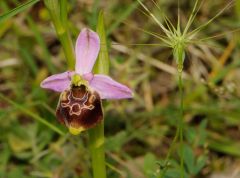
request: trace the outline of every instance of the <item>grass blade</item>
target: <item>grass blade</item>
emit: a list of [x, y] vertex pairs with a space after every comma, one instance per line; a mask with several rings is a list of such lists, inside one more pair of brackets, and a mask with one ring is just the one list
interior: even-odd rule
[[1, 15], [0, 16], [0, 23], [10, 18], [23, 11], [30, 7], [39, 1], [40, 0], [31, 0], [27, 2], [7, 12]]
[[51, 58], [51, 54], [49, 53], [47, 45], [44, 40], [39, 30], [38, 29], [37, 25], [36, 25], [30, 16], [28, 16], [27, 19], [27, 21], [35, 37], [37, 42], [42, 49], [43, 54], [43, 58], [41, 58], [45, 61], [44, 62], [48, 68], [51, 73], [53, 74], [57, 72], [56, 68], [52, 62]]
[[5, 95], [0, 94], [0, 98], [3, 100], [4, 100], [13, 106], [20, 110], [27, 115], [39, 122], [45, 125], [51, 129], [56, 132], [60, 135], [65, 135], [65, 133], [59, 129], [59, 128], [52, 124], [47, 121], [38, 115], [25, 108], [21, 105], [11, 100], [4, 96]]
[[139, 5], [140, 4], [136, 1], [137, 2], [134, 2], [130, 5], [129, 6], [116, 20], [109, 28], [107, 31], [107, 35], [111, 34], [119, 25], [119, 24], [127, 18]]

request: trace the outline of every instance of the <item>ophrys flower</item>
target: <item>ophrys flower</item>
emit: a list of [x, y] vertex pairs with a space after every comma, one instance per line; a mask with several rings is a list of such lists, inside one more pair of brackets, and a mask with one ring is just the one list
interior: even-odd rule
[[115, 99], [132, 98], [132, 91], [127, 87], [117, 82], [108, 76], [101, 74], [93, 74], [92, 69], [94, 65], [98, 55], [100, 48], [100, 40], [98, 34], [94, 32], [89, 29], [83, 29], [77, 39], [75, 48], [76, 58], [75, 71], [68, 71], [58, 74], [53, 75], [49, 77], [42, 81], [41, 86], [43, 88], [50, 89], [57, 92], [61, 92], [56, 112], [56, 115], [59, 121], [67, 126], [72, 134], [77, 134], [86, 129], [93, 127], [103, 119], [103, 114], [101, 104], [101, 99]]

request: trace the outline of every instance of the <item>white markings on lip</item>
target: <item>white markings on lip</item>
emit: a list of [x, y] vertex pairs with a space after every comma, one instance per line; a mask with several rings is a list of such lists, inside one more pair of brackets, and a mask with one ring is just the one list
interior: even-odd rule
[[[89, 98], [89, 93], [87, 90], [84, 94], [82, 98], [80, 98], [74, 97], [72, 92], [70, 89], [69, 93], [70, 92], [67, 97], [68, 101], [67, 103], [62, 102], [61, 105], [64, 108], [69, 108], [70, 112], [68, 113], [71, 115], [75, 115], [80, 116], [82, 112], [83, 109], [92, 110], [96, 107], [95, 106], [91, 104], [95, 100], [95, 96], [90, 96], [90, 98]], [[89, 99], [89, 105], [86, 104], [88, 100], [88, 97]], [[66, 92], [66, 94], [65, 97], [67, 94]]]

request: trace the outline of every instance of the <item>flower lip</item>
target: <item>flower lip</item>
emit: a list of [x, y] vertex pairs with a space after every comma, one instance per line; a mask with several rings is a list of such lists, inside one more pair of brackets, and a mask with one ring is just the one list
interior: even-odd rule
[[88, 129], [93, 127], [103, 119], [103, 115], [101, 103], [101, 99], [99, 95], [96, 91], [89, 91], [85, 86], [81, 85], [82, 86], [73, 86], [75, 87], [64, 91], [60, 96], [60, 97], [56, 112], [56, 115], [59, 121], [69, 128], [70, 132], [74, 134], [74, 133], [77, 134], [84, 130]]

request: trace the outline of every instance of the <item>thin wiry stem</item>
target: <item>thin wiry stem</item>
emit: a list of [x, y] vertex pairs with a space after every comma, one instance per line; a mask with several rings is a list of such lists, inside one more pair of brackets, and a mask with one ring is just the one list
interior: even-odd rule
[[[178, 73], [179, 77], [179, 81], [178, 86], [179, 86], [180, 104], [180, 115], [178, 119], [178, 125], [177, 130], [172, 143], [169, 149], [167, 156], [165, 160], [164, 167], [168, 168], [168, 163], [170, 158], [173, 151], [174, 146], [179, 138], [180, 140], [180, 168], [181, 168], [180, 172], [181, 178], [184, 178], [184, 168], [183, 151], [183, 128], [184, 124], [183, 119], [183, 90], [182, 75], [182, 71], [179, 71]], [[160, 174], [160, 178], [164, 178], [166, 176], [164, 176], [167, 170], [168, 169], [164, 169]]]
[[212, 22], [218, 17], [227, 9], [231, 7], [232, 7], [234, 0], [232, 0], [229, 4], [222, 9], [213, 17], [205, 23], [192, 31], [186, 35], [190, 38], [191, 38], [192, 35], [194, 35], [204, 28]]
[[[165, 16], [162, 12], [162, 15], [166, 24], [168, 28], [170, 33], [172, 33], [177, 30], [175, 28], [173, 25], [167, 17], [168, 16]], [[142, 9], [138, 8], [137, 8], [139, 11], [147, 17], [151, 19], [152, 19], [152, 16], [143, 11]], [[156, 4], [156, 7], [160, 10], [161, 10], [159, 6]], [[152, 0], [154, 4], [156, 2]]]
[[180, 14], [180, 0], [178, 0], [178, 17], [177, 26], [177, 30], [180, 34], [181, 33], [180, 22], [181, 24], [180, 19], [181, 21]]
[[[169, 47], [164, 44], [156, 43], [111, 43], [111, 45], [116, 45], [117, 46], [121, 45], [128, 46], [156, 46]], [[101, 44], [104, 45], [106, 44]]]
[[144, 4], [139, 0], [137, 0], [140, 4], [149, 14], [152, 18], [160, 27], [169, 38], [171, 36], [171, 32], [167, 29], [166, 29], [162, 23], [156, 18]]
[[167, 26], [171, 33], [175, 33], [176, 31], [176, 29], [172, 23], [169, 19], [163, 12], [163, 11], [160, 7], [156, 2], [155, 0], [151, 0], [153, 3], [158, 9], [160, 11], [163, 18]]
[[[205, 44], [207, 46], [211, 47], [220, 48], [219, 46], [207, 44], [206, 43], [205, 41], [216, 38], [221, 37], [229, 33], [233, 33], [239, 31], [240, 31], [240, 27], [239, 29], [225, 32], [226, 33], [223, 33], [209, 37], [200, 39], [198, 40], [191, 40], [186, 42], [186, 43], [191, 44], [199, 45], [200, 44]], [[114, 42], [116, 43], [111, 43], [111, 45], [117, 45], [115, 46], [119, 45], [132, 46], [157, 46], [168, 47], [172, 47], [168, 41], [169, 44], [161, 43], [118, 43]], [[158, 38], [159, 37], [160, 37], [160, 35], [154, 32], [146, 31], [143, 30], [145, 29], [138, 28], [140, 29], [136, 29], [142, 31], [145, 33], [150, 34], [150, 35]], [[102, 44], [100, 45], [108, 45], [106, 44], [100, 43]], [[133, 28], [137, 28], [139, 27], [135, 27]], [[161, 36], [161, 37], [165, 37], [163, 36]]]
[[[179, 137], [180, 132], [179, 131], [180, 127], [177, 127], [177, 130], [173, 140], [171, 144], [165, 160], [164, 167], [167, 168], [169, 164], [169, 161], [175, 145]], [[164, 178], [166, 173], [167, 169], [164, 169], [160, 174], [160, 178]]]
[[216, 39], [230, 33], [232, 33], [240, 31], [240, 28], [237, 28], [237, 29], [226, 31], [222, 33], [221, 33], [211, 36], [204, 38], [203, 38], [196, 40], [191, 40], [191, 44], [192, 42], [195, 43], [196, 43], [208, 40], [212, 39]]
[[[172, 32], [175, 31], [175, 27], [173, 25], [167, 17], [168, 16], [166, 16], [162, 13], [161, 13], [168, 28], [170, 33], [174, 33]], [[142, 9], [138, 8], [137, 8], [139, 11], [147, 17], [150, 17], [148, 18], [152, 19], [152, 16], [148, 14], [148, 13], [143, 11]], [[156, 4], [156, 2], [152, 0], [153, 2], [160, 11], [161, 11], [160, 7]]]
[[184, 168], [183, 151], [183, 129], [184, 125], [183, 118], [184, 114], [183, 113], [184, 108], [183, 107], [183, 89], [182, 76], [182, 72], [180, 72], [178, 73], [179, 77], [179, 87], [180, 103], [180, 110], [179, 125], [179, 129], [180, 145], [180, 162], [181, 174], [181, 178], [185, 177], [184, 176]]
[[207, 42], [199, 41], [200, 42], [195, 41], [195, 42], [190, 43], [193, 44], [197, 46], [203, 46], [203, 45], [208, 47], [211, 48], [218, 49], [222, 49], [222, 47], [216, 45], [210, 44], [205, 43]]
[[[198, 13], [203, 5], [205, 0], [202, 0], [200, 4], [197, 9], [198, 10], [194, 10], [196, 11], [192, 13], [195, 13], [193, 14], [190, 22], [188, 23], [190, 24], [188, 28], [187, 30], [186, 28], [186, 33], [185, 31], [184, 35], [187, 34], [187, 33], [189, 29], [196, 17]], [[189, 18], [189, 20], [190, 20], [190, 19]]]
[[167, 16], [163, 16], [165, 22], [168, 28], [169, 29], [170, 29], [172, 34], [176, 34], [177, 30], [171, 22], [169, 18]]
[[159, 39], [165, 43], [167, 44], [165, 46], [171, 47], [171, 43], [167, 37], [159, 34], [158, 33], [149, 31], [142, 28], [136, 27], [137, 26], [132, 26], [125, 22], [121, 22], [132, 27], [138, 30], [150, 35]]
[[128, 25], [128, 26], [136, 29], [140, 31], [148, 34], [158, 38], [160, 37], [161, 38], [165, 38], [167, 41], [167, 36], [163, 35], [161, 35], [158, 33], [147, 30], [143, 28], [142, 28], [132, 25], [131, 26], [129, 22], [128, 24], [126, 20], [122, 22], [123, 24]]
[[[179, 79], [179, 86], [180, 102], [180, 114], [179, 123], [179, 127], [178, 131], [179, 129], [180, 143], [180, 162], [181, 174], [181, 178], [184, 178], [184, 168], [183, 151], [183, 123], [184, 125], [183, 120], [183, 92], [182, 75], [182, 69], [179, 73], [178, 71]], [[178, 24], [177, 28], [179, 33], [181, 33], [180, 24], [180, 15], [179, 0], [178, 1]], [[195, 17], [194, 15], [193, 20]], [[190, 25], [192, 23], [191, 21]], [[199, 11], [200, 7], [198, 10]]]
[[135, 8], [142, 13], [142, 14], [151, 19], [152, 17], [146, 12], [140, 8]]
[[158, 34], [154, 32], [150, 32], [143, 29], [140, 30], [155, 37], [159, 39], [169, 46], [170, 47], [171, 47], [171, 43], [165, 36], [161, 36]]
[[183, 34], [185, 35], [190, 27], [192, 23], [193, 19], [194, 21], [195, 13], [197, 13], [197, 11], [196, 11], [199, 0], [196, 0], [192, 11], [188, 21], [184, 30]]

